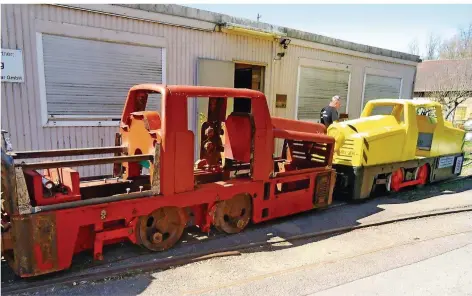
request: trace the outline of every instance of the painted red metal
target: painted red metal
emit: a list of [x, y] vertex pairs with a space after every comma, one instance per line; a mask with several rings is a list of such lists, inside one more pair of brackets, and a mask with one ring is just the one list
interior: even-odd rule
[[[81, 197], [80, 192], [80, 180], [78, 172], [69, 168], [60, 168], [56, 169], [46, 169], [42, 175], [33, 170], [25, 170], [24, 172], [28, 187], [31, 196], [34, 196], [35, 205], [41, 206], [73, 201], [80, 200]], [[53, 182], [56, 180], [60, 180], [62, 192], [51, 192], [48, 197], [43, 191], [42, 181], [43, 177]]]
[[405, 187], [419, 185], [423, 185], [427, 183], [428, 181], [429, 172], [429, 168], [428, 164], [425, 164], [418, 168], [417, 167], [418, 172], [416, 177], [417, 178], [412, 180], [406, 181], [404, 181], [404, 172], [402, 168], [399, 169], [392, 173], [391, 180], [391, 190], [396, 192]]
[[251, 154], [251, 144], [253, 133], [254, 128], [250, 118], [247, 116], [238, 116], [230, 115], [225, 122], [226, 126], [225, 143], [227, 148], [225, 151], [225, 155], [227, 158], [247, 163], [250, 162]]
[[318, 123], [314, 123], [302, 121], [298, 121], [282, 118], [272, 117], [272, 123], [274, 128], [277, 129], [294, 131], [301, 132], [316, 134], [326, 134], [326, 129], [325, 125]]
[[[13, 268], [18, 275], [25, 277], [66, 269], [71, 265], [73, 254], [93, 249], [95, 259], [103, 259], [103, 245], [123, 240], [140, 243], [137, 233], [145, 230], [149, 245], [154, 237], [156, 243], [167, 236], [164, 230], [155, 231], [152, 216], [143, 220], [159, 208], [179, 208], [191, 213], [193, 223], [206, 233], [215, 222], [220, 230], [233, 232], [241, 230], [247, 225], [248, 212], [253, 223], [260, 222], [324, 206], [330, 205], [335, 173], [331, 167], [334, 139], [326, 135], [326, 128], [322, 125], [270, 117], [266, 99], [261, 92], [243, 89], [188, 86], [166, 86], [151, 84], [133, 86], [128, 94], [121, 119], [119, 142], [125, 152], [115, 156], [153, 154], [153, 161], [122, 162], [124, 172], [121, 177], [126, 181], [136, 182], [137, 178], [149, 178], [146, 185], [154, 193], [150, 196], [79, 206], [69, 201], [76, 200], [93, 200], [93, 183], [87, 185], [87, 196], [77, 195], [78, 176], [74, 170], [62, 169], [63, 182], [70, 190], [66, 196], [71, 199], [61, 199], [64, 209], [46, 210], [37, 213], [18, 215], [13, 218], [22, 220], [21, 226], [13, 227], [13, 232], [25, 229], [35, 229], [38, 219], [55, 222], [50, 224], [52, 238], [41, 232], [35, 236], [23, 237], [22, 248], [13, 240], [13, 252], [27, 265]], [[224, 149], [218, 150], [222, 157], [210, 160], [211, 166], [200, 165], [194, 166], [194, 133], [188, 129], [187, 113], [188, 98], [210, 98], [208, 122], [204, 123], [204, 130], [211, 126], [218, 132], [223, 125]], [[251, 100], [251, 113], [232, 113], [226, 118], [226, 98], [243, 98]], [[162, 115], [154, 111], [145, 111], [149, 93], [160, 92], [162, 101]], [[38, 206], [52, 204], [41, 198], [43, 188], [39, 182], [26, 181], [31, 188], [30, 195]], [[274, 138], [286, 139], [288, 152], [274, 158]], [[222, 207], [236, 203], [227, 201], [233, 198], [240, 198], [241, 216]], [[204, 148], [203, 141], [222, 144], [208, 132], [199, 145]], [[118, 182], [108, 184], [101, 182], [100, 192], [109, 185], [110, 192], [124, 183]], [[224, 213], [232, 217], [232, 225], [225, 225]], [[248, 172], [235, 178], [241, 167], [246, 167]], [[188, 219], [180, 209], [179, 219]], [[149, 176], [143, 174], [144, 168], [149, 169]], [[54, 173], [48, 173], [48, 177], [55, 178]], [[169, 233], [179, 233], [170, 228]]]

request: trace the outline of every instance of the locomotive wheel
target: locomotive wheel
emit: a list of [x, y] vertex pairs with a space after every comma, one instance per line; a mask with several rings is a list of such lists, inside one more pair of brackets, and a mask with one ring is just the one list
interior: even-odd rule
[[429, 169], [427, 164], [424, 164], [424, 165], [416, 169], [415, 174], [416, 178], [414, 179], [419, 180], [422, 182], [417, 186], [421, 186], [420, 187], [424, 185], [428, 182]]
[[390, 174], [388, 178], [387, 185], [387, 190], [390, 191], [396, 192], [400, 190], [400, 186], [404, 179], [404, 172], [403, 168], [400, 168]]
[[156, 210], [147, 216], [141, 216], [137, 226], [137, 236], [141, 245], [152, 251], [162, 251], [171, 248], [174, 244], [178, 242], [181, 237], [186, 224], [186, 217], [184, 212], [181, 208], [173, 207], [165, 207]]
[[216, 209], [214, 213], [214, 219], [213, 219], [215, 228], [223, 232], [230, 234], [238, 233], [242, 231], [248, 224], [250, 220], [252, 211], [252, 207], [251, 198], [248, 194], [238, 194], [228, 200], [222, 201], [216, 204]]

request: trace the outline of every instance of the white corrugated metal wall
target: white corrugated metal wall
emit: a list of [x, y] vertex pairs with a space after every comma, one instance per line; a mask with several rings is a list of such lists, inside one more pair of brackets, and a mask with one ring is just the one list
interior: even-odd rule
[[[41, 122], [40, 101], [40, 90], [38, 78], [38, 66], [35, 35], [37, 31], [36, 20], [49, 21], [60, 24], [66, 23], [89, 27], [112, 30], [165, 38], [167, 42], [166, 53], [166, 83], [196, 85], [196, 67], [198, 58], [206, 58], [230, 61], [235, 60], [252, 61], [267, 64], [266, 72], [265, 93], [271, 103], [276, 93], [287, 94], [287, 109], [271, 109], [276, 116], [294, 118], [295, 114], [298, 69], [301, 64], [301, 58], [345, 63], [352, 66], [349, 94], [349, 115], [356, 118], [360, 113], [365, 66], [396, 72], [404, 77], [401, 98], [410, 96], [414, 78], [415, 67], [391, 63], [370, 59], [301, 46], [290, 45], [284, 58], [280, 61], [273, 61], [273, 44], [269, 41], [248, 37], [201, 31], [96, 13], [48, 5], [2, 5], [2, 33], [1, 44], [2, 48], [23, 49], [25, 70], [25, 83], [2, 83], [1, 121], [3, 129], [10, 131], [13, 147], [18, 150], [91, 147], [98, 146], [113, 146], [116, 127], [43, 127]], [[88, 175], [95, 174], [110, 174], [109, 167], [87, 167], [81, 172]], [[271, 83], [275, 83], [274, 93], [271, 93]], [[272, 65], [276, 67], [272, 78]]]
[[310, 61], [324, 61], [330, 63], [350, 65], [350, 74], [348, 112], [350, 118], [356, 118], [361, 114], [362, 108], [362, 98], [364, 83], [364, 78], [367, 68], [373, 68], [394, 73], [403, 78], [403, 82], [401, 92], [401, 98], [407, 99], [411, 98], [415, 73], [415, 66], [396, 64], [388, 62], [343, 54], [317, 49], [290, 45], [287, 54], [276, 69], [280, 69], [277, 74], [275, 83], [276, 87], [276, 93], [287, 94], [288, 97], [287, 109], [276, 109], [275, 116], [294, 118], [295, 113], [298, 77], [298, 66], [310, 66]]
[[[2, 48], [23, 49], [24, 57], [25, 83], [2, 83], [2, 105], [1, 118], [2, 128], [10, 132], [12, 143], [15, 150], [78, 148], [100, 146], [114, 146], [114, 134], [118, 131], [118, 127], [43, 127], [41, 123], [40, 100], [40, 89], [38, 79], [38, 71], [35, 35], [37, 31], [35, 27], [36, 19], [40, 20], [121, 31], [152, 36], [166, 37], [167, 41], [167, 75], [166, 80], [168, 84], [181, 84], [194, 85], [195, 81], [197, 58], [202, 57], [230, 61], [234, 59], [260, 62], [269, 64], [271, 59], [272, 44], [268, 41], [239, 36], [199, 31], [119, 17], [47, 5], [2, 5]], [[99, 166], [95, 167], [85, 167], [82, 173], [89, 175], [110, 174], [109, 166]]]

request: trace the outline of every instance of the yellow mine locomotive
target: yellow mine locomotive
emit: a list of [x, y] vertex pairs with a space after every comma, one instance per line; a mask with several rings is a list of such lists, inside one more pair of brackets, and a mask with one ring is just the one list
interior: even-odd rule
[[334, 151], [333, 165], [337, 173], [337, 179], [334, 194], [337, 198], [346, 198], [355, 200], [367, 198], [377, 189], [385, 189], [389, 191], [397, 191], [404, 187], [419, 185], [442, 180], [456, 176], [460, 174], [464, 157], [463, 147], [465, 134], [463, 130], [453, 127], [451, 123], [443, 119], [442, 107], [439, 103], [425, 100], [378, 99], [370, 101], [366, 104], [360, 118], [332, 124], [328, 129], [328, 134], [336, 139]]

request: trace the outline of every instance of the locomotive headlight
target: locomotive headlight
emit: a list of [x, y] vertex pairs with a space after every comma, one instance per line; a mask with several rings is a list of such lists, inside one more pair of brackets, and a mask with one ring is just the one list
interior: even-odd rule
[[340, 148], [343, 144], [345, 139], [343, 132], [336, 127], [334, 126], [330, 126], [328, 129], [328, 135], [334, 138], [335, 140], [334, 152], [338, 152]]
[[54, 187], [54, 183], [48, 179], [44, 177], [42, 179], [43, 186], [47, 189], [49, 190], [53, 188]]

